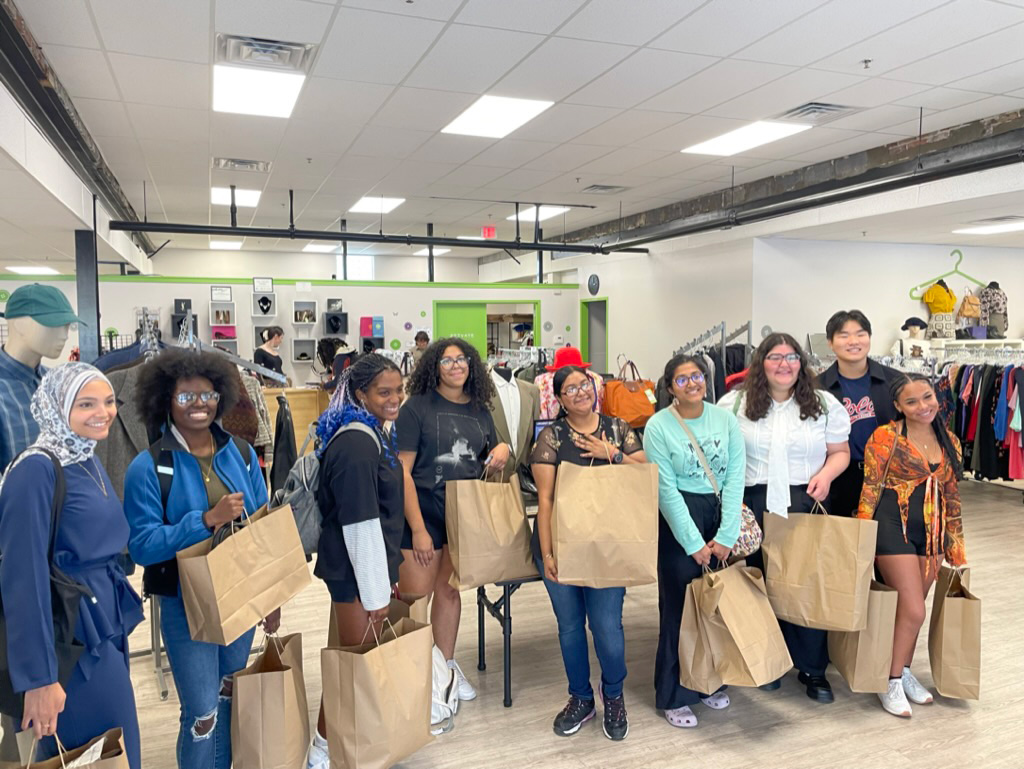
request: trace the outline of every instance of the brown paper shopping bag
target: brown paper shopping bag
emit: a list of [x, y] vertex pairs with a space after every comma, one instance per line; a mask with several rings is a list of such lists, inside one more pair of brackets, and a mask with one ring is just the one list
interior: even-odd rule
[[898, 597], [897, 590], [872, 580], [869, 595], [866, 627], [860, 631], [828, 631], [828, 651], [830, 659], [853, 692], [872, 693], [883, 693], [887, 691], [893, 649], [894, 627]]
[[570, 585], [596, 587], [628, 587], [654, 583], [657, 579], [658, 498], [658, 468], [653, 464], [586, 466], [562, 462], [557, 469], [551, 525], [554, 555], [557, 561], [559, 583]]
[[[430, 624], [430, 616], [429, 607], [430, 597], [408, 594], [398, 598], [392, 599], [389, 608], [388, 619], [393, 625], [403, 618], [408, 618], [422, 624]], [[336, 615], [332, 607], [329, 612], [328, 635], [327, 647], [339, 647], [338, 629]]]
[[248, 667], [235, 674], [232, 700], [231, 740], [234, 769], [291, 769], [302, 766], [309, 746], [310, 736], [309, 716], [303, 670], [301, 634], [267, 637], [264, 648]]
[[765, 581], [769, 598], [777, 617], [801, 626], [826, 630], [859, 631], [866, 627], [869, 594], [876, 548], [877, 521], [818, 514], [792, 514], [787, 518], [766, 512], [762, 548], [765, 565]]
[[75, 769], [129, 769], [129, 763], [123, 740], [122, 728], [114, 728], [91, 740], [83, 746], [69, 750], [58, 741], [59, 754], [52, 758], [40, 761], [31, 760], [36, 748], [36, 742], [32, 743], [29, 753], [28, 763], [16, 762], [0, 762], [0, 766], [4, 769], [62, 769], [88, 754], [93, 757]]
[[977, 700], [980, 696], [981, 656], [981, 602], [969, 589], [969, 570], [955, 569], [943, 564], [938, 575], [930, 623], [928, 644], [930, 665], [936, 688], [941, 695], [952, 698]]
[[177, 553], [182, 593], [192, 639], [226, 645], [236, 640], [266, 616], [302, 591], [310, 583], [311, 578], [290, 506], [286, 505], [271, 511], [264, 507], [244, 519], [246, 524], [214, 548], [210, 538]]
[[768, 599], [760, 570], [738, 564], [715, 571], [707, 571], [691, 583], [716, 670], [724, 684], [753, 687], [772, 682], [782, 677], [793, 665], [778, 623]]
[[339, 769], [386, 769], [411, 755], [431, 741], [430, 727], [432, 690], [432, 633], [429, 626], [405, 618], [393, 625], [388, 625], [380, 637], [356, 647], [324, 648], [321, 653], [323, 688], [323, 702], [332, 767]]
[[503, 581], [533, 576], [537, 574], [530, 549], [531, 530], [521, 495], [517, 476], [512, 476], [508, 482], [477, 480], [450, 481], [446, 483], [445, 516], [449, 550], [453, 568], [450, 584], [457, 589], [463, 590]]
[[693, 582], [687, 586], [680, 628], [680, 634], [678, 647], [680, 668], [679, 679], [681, 685], [694, 691], [702, 693], [714, 693], [724, 684], [715, 667], [711, 648], [703, 622], [702, 615], [694, 591]]

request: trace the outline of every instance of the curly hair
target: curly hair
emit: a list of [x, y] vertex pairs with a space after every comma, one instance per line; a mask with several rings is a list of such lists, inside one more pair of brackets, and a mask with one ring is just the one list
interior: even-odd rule
[[238, 402], [240, 384], [238, 371], [229, 361], [212, 352], [196, 352], [179, 348], [169, 348], [140, 366], [137, 382], [136, 404], [151, 434], [158, 434], [170, 417], [172, 397], [178, 380], [204, 376], [221, 396], [217, 405], [216, 418], [231, 410]]
[[786, 333], [777, 332], [771, 334], [763, 340], [754, 352], [742, 389], [745, 396], [745, 408], [744, 412], [748, 419], [756, 422], [768, 415], [772, 402], [770, 386], [764, 368], [765, 358], [775, 347], [785, 345], [791, 347], [800, 357], [800, 367], [792, 394], [800, 410], [800, 420], [815, 420], [824, 415], [825, 410], [815, 388], [815, 381], [810, 369], [806, 355], [795, 338]]
[[[947, 429], [940, 418], [936, 417], [932, 422], [932, 428], [940, 446], [952, 465], [956, 479], [963, 481], [963, 467], [960, 461]], [[904, 388], [908, 385], [915, 382], [926, 382], [934, 392], [934, 385], [928, 377], [917, 373], [906, 373], [900, 372], [899, 376], [890, 383], [890, 396], [899, 416], [906, 420], [905, 416], [898, 406], [898, 399]]]
[[463, 390], [470, 398], [470, 405], [475, 408], [487, 410], [491, 399], [496, 393], [496, 389], [488, 374], [480, 355], [474, 346], [456, 336], [435, 341], [427, 347], [412, 374], [407, 386], [408, 395], [421, 395], [437, 389], [440, 385], [440, 361], [446, 349], [451, 346], [457, 347], [467, 359], [469, 370]]

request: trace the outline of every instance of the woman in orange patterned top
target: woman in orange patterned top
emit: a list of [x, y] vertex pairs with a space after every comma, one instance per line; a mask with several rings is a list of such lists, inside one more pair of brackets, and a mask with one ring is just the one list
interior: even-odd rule
[[891, 393], [898, 419], [875, 430], [865, 448], [865, 479], [857, 516], [878, 521], [876, 563], [886, 584], [899, 591], [888, 692], [879, 695], [884, 710], [901, 717], [911, 717], [909, 700], [917, 704], [931, 704], [932, 695], [909, 670], [925, 611], [925, 602], [943, 556], [953, 567], [966, 564], [958, 483], [963, 478], [959, 443], [937, 419], [938, 404], [933, 386], [927, 378], [917, 374], [903, 374], [891, 384]]

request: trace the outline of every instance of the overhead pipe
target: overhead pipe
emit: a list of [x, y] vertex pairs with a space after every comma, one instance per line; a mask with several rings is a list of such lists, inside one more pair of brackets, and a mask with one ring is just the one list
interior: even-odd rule
[[[434, 248], [433, 244], [428, 244], [428, 282], [435, 283], [435, 277]], [[433, 223], [427, 223], [427, 235], [432, 238], [434, 229]]]

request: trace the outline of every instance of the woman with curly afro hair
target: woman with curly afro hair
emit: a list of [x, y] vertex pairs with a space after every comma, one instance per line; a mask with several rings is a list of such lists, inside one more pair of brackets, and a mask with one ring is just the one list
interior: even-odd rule
[[405, 476], [405, 527], [402, 544], [404, 560], [400, 567], [399, 590], [405, 594], [434, 595], [430, 613], [435, 642], [458, 677], [460, 700], [473, 700], [477, 694], [453, 659], [461, 610], [460, 593], [448, 584], [452, 571], [445, 522], [445, 488], [447, 482], [480, 478], [485, 473], [501, 472], [508, 460], [511, 447], [499, 441], [488, 404], [495, 388], [475, 347], [458, 337], [436, 340], [425, 351], [408, 383], [409, 398], [396, 419], [398, 449]]
[[[159, 440], [133, 460], [126, 473], [124, 506], [130, 529], [129, 550], [133, 559], [145, 567], [143, 582], [146, 593], [160, 596], [162, 631], [180, 703], [180, 725], [176, 754], [178, 767], [193, 769], [229, 769], [231, 762], [230, 721], [233, 674], [246, 666], [255, 627], [227, 646], [192, 640], [179, 585], [175, 553], [210, 537], [214, 532], [247, 512], [252, 513], [268, 502], [267, 490], [253, 447], [223, 430], [218, 421], [240, 398], [235, 367], [215, 353], [169, 349], [142, 365], [138, 377], [137, 405], [151, 430], [162, 434]], [[279, 609], [262, 621], [267, 632], [275, 632], [280, 623]], [[160, 485], [169, 476], [171, 485], [165, 494]]]

